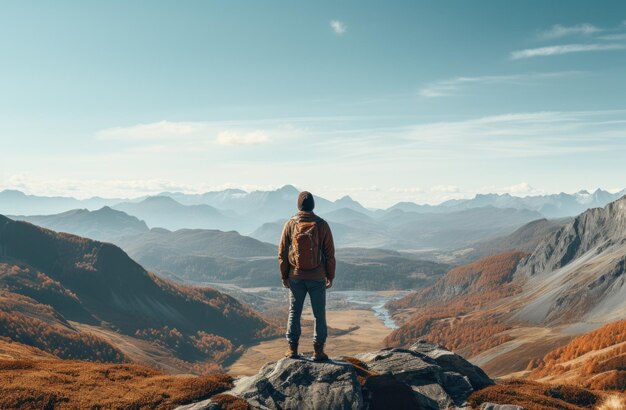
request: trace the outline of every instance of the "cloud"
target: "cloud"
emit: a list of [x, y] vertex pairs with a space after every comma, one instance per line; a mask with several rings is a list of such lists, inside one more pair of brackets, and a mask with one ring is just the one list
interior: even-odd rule
[[513, 113], [465, 120], [428, 123], [416, 125], [405, 131], [404, 138], [412, 143], [414, 147], [408, 146], [402, 147], [401, 151], [415, 156], [414, 148], [420, 150], [422, 154], [434, 159], [439, 158], [451, 161], [476, 157], [485, 160], [492, 158], [514, 158], [552, 156], [568, 154], [577, 154], [626, 149], [626, 141], [622, 136], [626, 128], [624, 118], [626, 112], [622, 110], [602, 111]]
[[398, 193], [405, 193], [412, 194], [421, 193], [425, 192], [423, 188], [419, 187], [411, 186], [409, 187], [392, 187], [388, 190], [391, 192]]
[[266, 143], [271, 141], [269, 135], [262, 131], [245, 132], [221, 131], [217, 137], [216, 142], [221, 145], [244, 145], [261, 144]]
[[587, 23], [580, 24], [571, 26], [565, 26], [557, 24], [553, 26], [548, 30], [544, 31], [540, 33], [540, 37], [547, 39], [552, 39], [561, 38], [566, 36], [577, 35], [589, 35], [597, 33], [603, 31], [602, 29], [591, 24]]
[[470, 77], [458, 77], [435, 82], [427, 84], [419, 90], [419, 95], [426, 98], [432, 98], [450, 96], [455, 94], [460, 90], [469, 86], [476, 85], [503, 84], [503, 83], [516, 84], [526, 84], [530, 82], [579, 74], [581, 72], [573, 71], [566, 71], [564, 72], [534, 73], [526, 74], [501, 75]]
[[330, 20], [330, 25], [334, 33], [338, 35], [341, 35], [345, 33], [347, 29], [347, 27], [344, 22], [337, 20]]
[[183, 183], [161, 178], [141, 179], [89, 179], [67, 178], [54, 178], [23, 173], [8, 176], [0, 185], [0, 191], [4, 189], [17, 189], [29, 194], [51, 196], [70, 196], [81, 199], [97, 196], [109, 198], [133, 198], [145, 195], [153, 195], [164, 192], [182, 192], [194, 194], [231, 189], [239, 189], [249, 192], [256, 190], [277, 190], [281, 185], [270, 185], [239, 184], [227, 182], [219, 184], [191, 183]]
[[438, 185], [437, 186], [433, 186], [430, 190], [431, 192], [440, 193], [453, 194], [462, 192], [461, 191], [461, 190], [458, 186], [452, 185]]
[[509, 193], [516, 196], [525, 195], [536, 194], [541, 193], [533, 187], [527, 182], [521, 182], [521, 183], [504, 188], [503, 192]]
[[602, 44], [604, 43], [594, 43], [590, 44], [571, 44], [550, 46], [528, 49], [513, 51], [510, 56], [513, 60], [537, 57], [559, 55], [573, 53], [584, 52], [601, 51], [622, 50], [626, 49], [626, 44], [616, 43]]
[[185, 152], [194, 152], [213, 149], [215, 145], [228, 146], [263, 144], [272, 142], [274, 138], [290, 135], [297, 135], [298, 131], [293, 126], [282, 124], [256, 124], [265, 126], [267, 129], [253, 128], [255, 124], [251, 123], [205, 122], [177, 122], [165, 121], [122, 127], [109, 128], [96, 132], [95, 138], [102, 141], [121, 141], [132, 147], [131, 151], [150, 153]]
[[127, 127], [115, 127], [102, 130], [96, 133], [97, 138], [105, 140], [127, 140], [131, 139], [136, 140], [168, 139], [193, 135], [206, 129], [206, 124], [197, 122], [172, 122], [163, 120], [158, 122], [143, 124], [139, 124]]
[[609, 41], [625, 41], [626, 39], [626, 33], [621, 33], [619, 34], [611, 34], [600, 36], [597, 37], [597, 39]]

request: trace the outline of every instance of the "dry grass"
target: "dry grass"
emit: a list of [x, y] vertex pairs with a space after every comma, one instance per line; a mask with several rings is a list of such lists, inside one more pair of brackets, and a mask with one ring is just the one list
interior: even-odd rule
[[[50, 360], [0, 360], [0, 408], [40, 409], [49, 408], [59, 409], [94, 408], [139, 409], [168, 409], [176, 406], [206, 399], [232, 387], [232, 379], [229, 375], [216, 374], [197, 377], [166, 375], [154, 369], [138, 365], [120, 364], [104, 364], [76, 361]], [[232, 409], [245, 409], [235, 400], [225, 400]]]
[[567, 410], [594, 409], [603, 400], [602, 396], [589, 390], [572, 386], [560, 385], [552, 385], [515, 379], [511, 379], [473, 393], [469, 399], [469, 404], [474, 408], [478, 408], [481, 404], [486, 402], [517, 405], [534, 410], [552, 410], [556, 409]]
[[622, 410], [626, 409], [626, 401], [623, 396], [615, 395], [611, 395], [606, 397], [606, 398], [601, 404], [598, 408], [598, 410]]
[[221, 410], [246, 410], [251, 409], [249, 405], [245, 400], [238, 397], [227, 394], [217, 394], [211, 398], [212, 401], [217, 403], [221, 406]]
[[358, 380], [361, 385], [363, 385], [368, 377], [372, 376], [377, 374], [377, 372], [373, 371], [368, 368], [367, 364], [360, 360], [356, 358], [352, 357], [342, 357], [342, 361], [343, 360], [349, 363], [353, 366], [356, 371]]
[[566, 376], [569, 382], [578, 384], [592, 389], [625, 391], [626, 387], [626, 320], [622, 320], [607, 325], [593, 331], [574, 338], [570, 343], [553, 350], [540, 359], [535, 359], [529, 363], [528, 370], [531, 370], [530, 377], [536, 379], [547, 377], [558, 380], [562, 375]]

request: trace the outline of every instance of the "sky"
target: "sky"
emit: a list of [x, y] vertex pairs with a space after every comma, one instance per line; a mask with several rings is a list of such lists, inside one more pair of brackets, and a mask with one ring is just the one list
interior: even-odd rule
[[132, 197], [166, 191], [202, 192], [228, 188], [273, 189], [289, 183], [331, 199], [348, 195], [371, 207], [385, 207], [399, 201], [433, 203], [490, 192], [528, 195], [601, 188], [615, 191], [626, 187], [626, 1], [380, 1], [358, 0], [304, 2], [219, 0], [193, 1], [6, 1], [0, 2], [0, 190], [10, 188], [41, 195]]

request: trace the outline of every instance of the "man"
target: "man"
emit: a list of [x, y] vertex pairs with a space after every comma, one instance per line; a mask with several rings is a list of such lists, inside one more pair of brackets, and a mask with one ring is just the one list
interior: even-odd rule
[[289, 345], [285, 357], [297, 357], [299, 340], [301, 333], [300, 321], [304, 302], [308, 292], [315, 320], [313, 360], [318, 361], [328, 360], [328, 356], [324, 352], [324, 346], [327, 336], [327, 327], [325, 315], [326, 289], [331, 288], [335, 275], [335, 252], [332, 234], [328, 223], [313, 213], [314, 205], [314, 197], [310, 192], [304, 191], [299, 194], [297, 204], [299, 212], [285, 224], [279, 245], [279, 265], [283, 286], [289, 289], [289, 313], [286, 336]]

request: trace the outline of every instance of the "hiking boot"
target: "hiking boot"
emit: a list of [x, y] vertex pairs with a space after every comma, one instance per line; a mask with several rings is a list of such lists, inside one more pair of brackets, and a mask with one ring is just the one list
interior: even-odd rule
[[314, 348], [313, 361], [324, 361], [329, 360], [329, 359], [328, 355], [324, 352], [324, 344], [322, 344], [314, 343]]
[[285, 354], [285, 357], [294, 358], [298, 357], [298, 343], [289, 343], [289, 346]]

